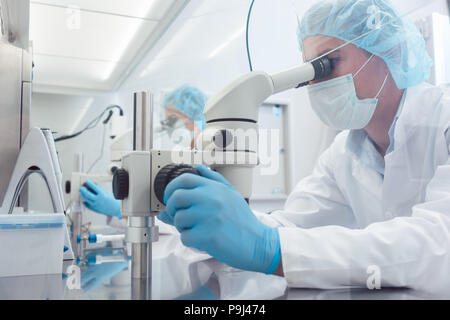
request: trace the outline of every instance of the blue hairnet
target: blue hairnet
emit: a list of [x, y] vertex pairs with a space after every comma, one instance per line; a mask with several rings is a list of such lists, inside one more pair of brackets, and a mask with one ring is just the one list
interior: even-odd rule
[[301, 51], [303, 48], [303, 40], [310, 36], [319, 35], [329, 36], [352, 42], [356, 46], [382, 58], [387, 65], [399, 89], [403, 89], [417, 85], [429, 79], [432, 61], [426, 50], [424, 38], [409, 17], [401, 17], [398, 12], [388, 0], [322, 0], [310, 8], [299, 23], [298, 36]]
[[169, 106], [174, 108], [178, 110], [187, 116], [194, 121], [199, 128], [203, 130], [205, 125], [203, 113], [207, 98], [200, 90], [194, 87], [187, 85], [183, 85], [170, 93], [166, 96], [163, 102], [163, 107], [164, 109]]

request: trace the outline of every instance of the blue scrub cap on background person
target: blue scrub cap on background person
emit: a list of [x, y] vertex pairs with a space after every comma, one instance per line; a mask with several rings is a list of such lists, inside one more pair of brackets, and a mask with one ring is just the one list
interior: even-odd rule
[[354, 45], [382, 58], [387, 65], [399, 89], [409, 88], [428, 80], [431, 71], [432, 61], [427, 52], [424, 38], [409, 17], [401, 16], [389, 0], [323, 0], [311, 7], [299, 22], [298, 31], [298, 36], [301, 52], [303, 48], [303, 40], [310, 36], [323, 35], [338, 38], [346, 41], [352, 41]]
[[204, 108], [206, 104], [207, 98], [205, 94], [198, 89], [194, 87], [187, 85], [182, 85], [167, 95], [164, 100], [162, 105], [164, 109], [170, 106], [176, 109], [184, 114], [194, 121], [198, 127], [202, 130], [204, 130], [205, 122], [203, 114]]

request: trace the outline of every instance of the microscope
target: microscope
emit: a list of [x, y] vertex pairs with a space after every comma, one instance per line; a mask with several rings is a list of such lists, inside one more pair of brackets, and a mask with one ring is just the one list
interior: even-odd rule
[[239, 78], [209, 100], [205, 108], [206, 128], [198, 138], [196, 144], [197, 150], [152, 150], [152, 97], [143, 91], [134, 95], [134, 126], [133, 151], [122, 158], [122, 167], [115, 171], [113, 179], [113, 190], [115, 198], [121, 201], [121, 215], [129, 217], [125, 240], [132, 244], [132, 261], [131, 265], [132, 287], [132, 299], [148, 299], [151, 291], [151, 244], [158, 240], [158, 229], [154, 222], [155, 217], [166, 207], [163, 200], [164, 190], [171, 181], [185, 173], [196, 174], [195, 165], [203, 164], [223, 175], [241, 194], [248, 201], [252, 192], [253, 169], [258, 165], [258, 116], [259, 108], [266, 99], [274, 94], [294, 88], [305, 86], [311, 81], [325, 78], [331, 75], [332, 69], [330, 61], [327, 56], [272, 75], [263, 72], [252, 72]]

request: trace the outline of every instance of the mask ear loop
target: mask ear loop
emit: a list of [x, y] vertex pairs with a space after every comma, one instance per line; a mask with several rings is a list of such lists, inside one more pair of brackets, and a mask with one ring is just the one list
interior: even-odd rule
[[353, 74], [353, 79], [356, 78], [356, 77], [364, 68], [372, 59], [374, 56], [374, 54], [371, 55], [371, 56], [362, 66], [355, 74], [354, 76]]
[[379, 99], [378, 98], [384, 88], [388, 78], [389, 74], [386, 74], [386, 76], [382, 85], [380, 89], [375, 97], [375, 99]]
[[[355, 74], [353, 77], [353, 79], [356, 78], [356, 77], [364, 68], [372, 59], [374, 56], [374, 54], [371, 55], [371, 56], [363, 65]], [[389, 74], [386, 74], [386, 76], [381, 87], [375, 97], [375, 99], [379, 99], [378, 98], [382, 91], [383, 90], [388, 78]]]

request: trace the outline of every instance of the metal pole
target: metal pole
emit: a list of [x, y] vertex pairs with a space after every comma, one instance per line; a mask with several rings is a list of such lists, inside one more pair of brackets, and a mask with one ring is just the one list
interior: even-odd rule
[[[151, 298], [151, 293], [152, 257], [152, 243], [132, 243], [132, 255], [131, 272], [132, 300], [147, 300]], [[149, 225], [149, 217], [130, 217], [130, 225], [141, 225], [141, 227], [145, 227]]]
[[[151, 298], [152, 253], [152, 242], [132, 242], [132, 259], [131, 263], [132, 291], [132, 299], [146, 300]], [[134, 151], [150, 151], [152, 146], [152, 114], [153, 112], [152, 103], [153, 105], [152, 96], [146, 92], [140, 92], [134, 94], [134, 134], [133, 145]], [[146, 232], [154, 226], [154, 220], [150, 215], [150, 206], [148, 216], [143, 217], [139, 216], [135, 217], [129, 217], [128, 228], [128, 234], [137, 234], [141, 232]], [[151, 186], [151, 173], [148, 179]], [[150, 189], [148, 195], [150, 198]]]
[[[82, 204], [78, 201], [72, 204], [71, 212], [72, 214], [72, 245], [74, 249], [75, 254], [77, 257], [81, 257], [83, 253], [82, 250], [83, 247], [81, 241], [79, 244], [76, 237], [81, 236], [82, 230]], [[84, 162], [83, 153], [76, 153], [74, 157], [74, 167], [73, 165], [74, 172], [83, 172], [84, 168]]]
[[77, 257], [81, 257], [83, 255], [82, 246], [83, 248], [81, 241], [79, 244], [77, 241], [79, 235], [81, 238], [82, 228], [82, 209], [81, 204], [80, 202], [76, 202], [72, 204], [72, 239], [72, 246], [74, 250], [74, 252]]

